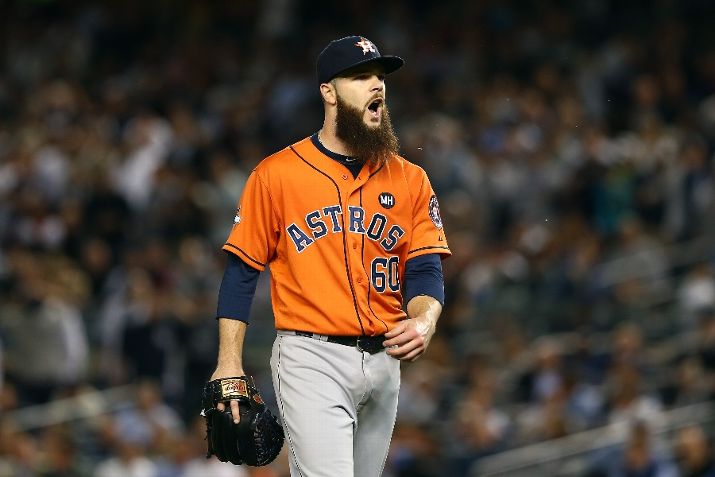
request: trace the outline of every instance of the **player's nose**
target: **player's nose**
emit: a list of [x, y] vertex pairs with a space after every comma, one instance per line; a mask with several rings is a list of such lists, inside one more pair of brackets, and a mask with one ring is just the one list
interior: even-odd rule
[[383, 91], [385, 86], [384, 79], [382, 76], [374, 75], [371, 79], [371, 91], [374, 92], [378, 92]]

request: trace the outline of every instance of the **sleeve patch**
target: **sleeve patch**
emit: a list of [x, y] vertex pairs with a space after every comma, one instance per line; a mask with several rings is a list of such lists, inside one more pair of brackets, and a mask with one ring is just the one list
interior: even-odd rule
[[431, 195], [429, 202], [429, 215], [432, 221], [437, 228], [441, 230], [443, 227], [442, 219], [441, 216], [438, 201], [436, 195]]
[[234, 225], [238, 225], [241, 221], [241, 207], [239, 206], [236, 211], [236, 213], [233, 221]]

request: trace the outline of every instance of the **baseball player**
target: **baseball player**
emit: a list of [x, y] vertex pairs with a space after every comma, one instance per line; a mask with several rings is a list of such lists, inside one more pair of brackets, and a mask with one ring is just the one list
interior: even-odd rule
[[[401, 361], [414, 361], [427, 350], [445, 299], [441, 260], [451, 254], [443, 229], [437, 199], [424, 170], [401, 157], [387, 110], [385, 76], [401, 67], [404, 62], [400, 57], [381, 55], [374, 43], [358, 35], [331, 41], [317, 58], [317, 78], [325, 112], [324, 123], [318, 132], [264, 159], [251, 173], [241, 197], [232, 230], [223, 248], [229, 256], [218, 299], [219, 347], [217, 368], [211, 379], [244, 375], [242, 352], [251, 303], [259, 272], [270, 266], [272, 304], [277, 332], [271, 355], [272, 378], [288, 450], [291, 477], [377, 477], [383, 472], [396, 415]], [[235, 423], [239, 420], [237, 402], [229, 401]]]

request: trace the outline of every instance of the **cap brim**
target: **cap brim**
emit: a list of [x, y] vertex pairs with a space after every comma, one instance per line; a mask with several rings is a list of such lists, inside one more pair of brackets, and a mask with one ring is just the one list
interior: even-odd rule
[[397, 70], [403, 66], [405, 62], [401, 57], [390, 55], [386, 55], [376, 58], [372, 58], [353, 64], [349, 67], [335, 74], [333, 78], [343, 75], [347, 72], [359, 66], [371, 63], [377, 63], [383, 66], [385, 74], [389, 74]]

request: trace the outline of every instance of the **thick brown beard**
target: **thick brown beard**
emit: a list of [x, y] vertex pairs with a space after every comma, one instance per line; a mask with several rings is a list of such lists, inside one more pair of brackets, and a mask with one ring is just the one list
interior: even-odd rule
[[381, 123], [378, 127], [372, 128], [366, 125], [363, 120], [363, 111], [346, 103], [338, 95], [337, 102], [336, 135], [347, 147], [356, 159], [376, 166], [385, 163], [394, 155], [398, 153], [399, 143], [393, 129], [386, 104], [383, 103]]

